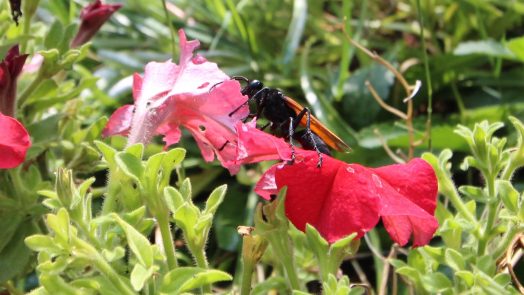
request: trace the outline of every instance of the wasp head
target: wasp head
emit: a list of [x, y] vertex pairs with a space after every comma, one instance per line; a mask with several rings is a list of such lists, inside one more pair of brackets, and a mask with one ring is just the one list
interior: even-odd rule
[[248, 83], [241, 91], [243, 95], [246, 95], [251, 98], [252, 97], [259, 91], [264, 87], [263, 83], [258, 80], [252, 80], [248, 82]]

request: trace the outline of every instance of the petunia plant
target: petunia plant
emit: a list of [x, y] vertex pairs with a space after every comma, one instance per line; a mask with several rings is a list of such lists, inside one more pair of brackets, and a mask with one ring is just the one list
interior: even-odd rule
[[[439, 183], [439, 190], [444, 198], [437, 205], [436, 215], [441, 225], [437, 232], [442, 242], [436, 245], [419, 248], [409, 253], [407, 263], [393, 258], [390, 262], [395, 266], [397, 272], [409, 279], [415, 289], [431, 293], [454, 294], [468, 292], [490, 294], [518, 294], [514, 286], [520, 286], [520, 282], [513, 270], [515, 262], [511, 249], [517, 245], [522, 231], [523, 211], [522, 197], [512, 183], [511, 179], [516, 170], [524, 165], [523, 158], [524, 125], [517, 118], [509, 117], [519, 137], [515, 147], [506, 147], [507, 139], [494, 136], [495, 132], [503, 127], [503, 123], [490, 123], [486, 121], [475, 124], [473, 130], [461, 125], [455, 130], [467, 143], [470, 149], [470, 154], [464, 158], [461, 169], [468, 171], [475, 169], [479, 172], [483, 180], [481, 186], [466, 185], [455, 187], [450, 171], [451, 165], [450, 160], [453, 154], [450, 150], [444, 150], [438, 156], [428, 153], [422, 155], [435, 169]], [[448, 270], [449, 276], [438, 270], [444, 268]]]

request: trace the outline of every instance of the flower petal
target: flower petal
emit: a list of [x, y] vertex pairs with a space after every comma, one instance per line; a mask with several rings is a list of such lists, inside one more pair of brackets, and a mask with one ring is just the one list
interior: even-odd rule
[[3, 169], [13, 168], [18, 166], [24, 161], [27, 151], [31, 144], [29, 134], [22, 124], [12, 117], [6, 116], [0, 113], [0, 128], [2, 131], [2, 135], [0, 138], [0, 168]]
[[371, 179], [371, 170], [357, 164], [349, 165], [325, 155], [322, 167], [317, 168], [318, 156], [315, 151], [299, 151], [295, 164], [286, 166], [276, 170], [275, 177], [278, 189], [287, 186], [287, 191], [285, 204], [286, 214], [290, 221], [300, 230], [304, 231], [307, 223], [315, 227], [328, 242], [332, 243], [355, 232], [361, 237], [378, 223], [381, 202], [376, 192], [377, 188]]
[[407, 198], [433, 216], [437, 202], [438, 182], [433, 168], [425, 161], [419, 158], [415, 158], [406, 164], [400, 164], [390, 165], [373, 169], [381, 178], [385, 180], [399, 192], [399, 193]]
[[401, 245], [405, 245], [409, 240], [412, 233], [413, 235], [413, 247], [427, 245], [438, 227], [438, 223], [434, 215], [437, 200], [438, 184], [435, 174], [432, 168], [428, 163], [421, 159], [416, 158], [406, 164], [400, 164], [387, 166], [374, 169], [372, 170], [381, 177], [377, 181], [381, 182], [383, 189], [381, 193], [383, 205], [381, 212], [382, 219], [386, 229], [391, 236], [393, 240]]
[[281, 160], [285, 161], [291, 159], [291, 145], [283, 140], [256, 128], [256, 119], [246, 124], [241, 123], [243, 122], [237, 122], [236, 126], [236, 132], [238, 136], [237, 145], [237, 160], [241, 163], [254, 163], [269, 160]]
[[278, 195], [278, 188], [275, 179], [275, 175], [277, 168], [282, 168], [283, 164], [277, 165], [272, 166], [265, 172], [257, 183], [255, 187], [254, 191], [263, 198], [270, 201], [272, 195]]
[[108, 121], [103, 131], [101, 136], [106, 137], [114, 135], [122, 135], [126, 136], [128, 134], [135, 107], [134, 105], [124, 105], [116, 110], [111, 116]]

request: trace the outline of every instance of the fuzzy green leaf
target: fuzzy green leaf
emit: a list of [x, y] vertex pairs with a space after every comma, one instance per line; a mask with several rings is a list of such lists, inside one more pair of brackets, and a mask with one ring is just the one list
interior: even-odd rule
[[200, 287], [221, 281], [229, 281], [233, 279], [230, 274], [217, 270], [210, 270], [194, 267], [182, 267], [171, 271], [164, 276], [160, 289], [161, 293], [174, 294], [172, 295], [179, 294], [183, 292], [187, 292]]

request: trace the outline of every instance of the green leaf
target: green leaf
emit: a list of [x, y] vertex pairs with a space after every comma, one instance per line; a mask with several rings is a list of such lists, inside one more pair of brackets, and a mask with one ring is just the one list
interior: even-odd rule
[[116, 247], [110, 250], [106, 249], [103, 249], [101, 255], [109, 262], [117, 261], [125, 256], [125, 251], [123, 247], [117, 246]]
[[144, 168], [141, 160], [135, 156], [131, 153], [123, 152], [118, 152], [115, 157], [116, 163], [121, 170], [128, 176], [133, 179], [140, 184], [140, 180], [143, 178]]
[[63, 279], [58, 275], [50, 275], [42, 274], [39, 278], [41, 283], [49, 293], [53, 294], [74, 295], [82, 295], [83, 292], [72, 286]]
[[328, 255], [329, 244], [328, 243], [320, 234], [314, 227], [309, 224], [307, 224], [305, 233], [309, 244], [311, 249], [314, 253], [325, 253], [325, 255]]
[[455, 276], [456, 276], [466, 283], [467, 286], [469, 287], [473, 286], [475, 278], [473, 273], [469, 271], [465, 271], [463, 270], [461, 271], [457, 271], [455, 272]]
[[141, 264], [136, 264], [133, 269], [131, 273], [130, 280], [134, 290], [136, 291], [140, 291], [144, 286], [144, 285], [149, 278], [153, 275], [154, 267], [150, 267], [149, 269], [144, 268]]
[[462, 254], [457, 251], [450, 248], [449, 248], [445, 250], [445, 260], [446, 264], [456, 271], [464, 270], [465, 268], [465, 264], [464, 259], [462, 256]]
[[139, 159], [142, 159], [143, 155], [144, 147], [144, 145], [140, 143], [139, 143], [132, 145], [125, 148], [124, 152], [128, 153], [134, 156]]
[[25, 239], [25, 243], [28, 247], [34, 251], [41, 252], [46, 252], [50, 254], [55, 254], [60, 253], [61, 249], [56, 243], [54, 239], [49, 236], [45, 235], [43, 235], [37, 234], [39, 235], [34, 235], [30, 236]]
[[283, 64], [289, 64], [293, 60], [302, 37], [305, 25], [308, 16], [308, 12], [307, 10], [308, 6], [306, 0], [294, 0], [292, 17], [286, 37], [284, 43]]
[[164, 198], [166, 202], [167, 207], [168, 207], [172, 214], [174, 214], [178, 208], [182, 206], [185, 202], [185, 201], [180, 192], [173, 187], [166, 187], [164, 190]]
[[115, 149], [101, 141], [94, 141], [95, 144], [99, 150], [102, 154], [104, 158], [108, 163], [110, 168], [114, 169], [116, 165], [115, 158], [115, 156], [117, 152]]
[[481, 271], [486, 274], [486, 275], [491, 276], [495, 275], [496, 271], [496, 264], [494, 258], [486, 255], [486, 256], [479, 257], [477, 261], [476, 266]]
[[412, 267], [406, 266], [405, 267], [401, 267], [396, 270], [397, 273], [407, 278], [416, 283], [417, 282], [419, 281], [421, 273], [416, 269]]
[[221, 186], [216, 188], [210, 195], [206, 202], [205, 210], [201, 213], [203, 214], [209, 214], [214, 215], [219, 206], [222, 202], [224, 199], [227, 189], [227, 185], [223, 185]]
[[179, 191], [186, 201], [191, 200], [192, 196], [192, 189], [191, 182], [189, 178], [185, 178], [180, 186]]
[[55, 20], [51, 26], [50, 25], [49, 31], [44, 41], [44, 48], [56, 48], [60, 47], [60, 44], [63, 38], [63, 30], [64, 26], [63, 25], [59, 20]]
[[[22, 215], [16, 212], [10, 211], [5, 211], [1, 210], [2, 217], [0, 220], [0, 228], [3, 230], [0, 230], [0, 252], [2, 252], [3, 248], [9, 243], [11, 239], [15, 234], [21, 224], [22, 220]], [[3, 207], [6, 208], [8, 207]]]
[[199, 216], [199, 212], [197, 208], [193, 205], [186, 203], [179, 208], [178, 208], [173, 217], [177, 225], [183, 230], [186, 235], [190, 235], [186, 238], [189, 238], [193, 236], [195, 232], [194, 226], [197, 224]]
[[515, 214], [518, 213], [519, 207], [519, 194], [517, 190], [512, 186], [511, 182], [502, 180], [496, 180], [496, 186], [498, 193], [506, 208], [511, 212]]
[[153, 265], [153, 250], [147, 238], [145, 237], [133, 227], [122, 219], [116, 214], [112, 213], [111, 215], [113, 218], [122, 228], [125, 231], [128, 243], [131, 250], [135, 255], [144, 267], [149, 268]]
[[4, 282], [22, 274], [27, 268], [33, 256], [30, 249], [25, 245], [24, 241], [26, 237], [38, 231], [35, 227], [32, 221], [29, 220], [22, 223], [7, 245], [2, 250], [0, 253], [0, 282]]
[[251, 292], [252, 295], [265, 295], [270, 293], [270, 291], [274, 290], [278, 292], [278, 294], [286, 294], [288, 289], [287, 290], [288, 283], [286, 279], [284, 277], [280, 276], [272, 276], [254, 286]]
[[482, 202], [484, 203], [488, 201], [488, 197], [486, 193], [484, 192], [483, 188], [467, 185], [463, 185], [458, 188], [459, 192], [460, 192], [464, 195], [478, 202]]
[[506, 47], [519, 59], [524, 62], [524, 37], [517, 37], [519, 38], [514, 38], [510, 40], [506, 43]]
[[481, 41], [469, 41], [461, 43], [457, 46], [453, 52], [454, 55], [464, 55], [477, 54], [508, 59], [515, 59], [516, 55], [502, 44], [493, 40], [483, 40]]
[[185, 292], [221, 281], [229, 281], [233, 279], [230, 274], [217, 270], [210, 270], [194, 267], [181, 267], [167, 273], [163, 278], [160, 290], [163, 293], [173, 294], [173, 295]]
[[424, 275], [421, 277], [421, 281], [422, 285], [426, 291], [433, 293], [439, 293], [447, 291], [452, 287], [452, 283], [451, 282], [444, 274], [438, 272], [436, 273], [432, 273]]
[[52, 214], [48, 214], [46, 221], [49, 228], [53, 230], [56, 236], [58, 242], [61, 242], [65, 246], [69, 244], [70, 240], [70, 224], [69, 215], [66, 209], [60, 208], [56, 215]]

